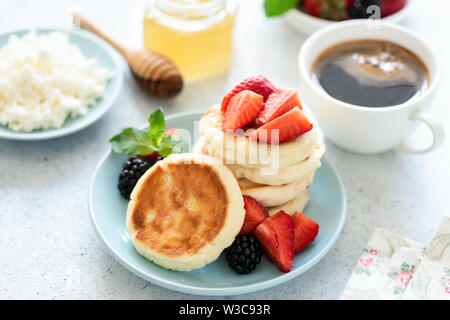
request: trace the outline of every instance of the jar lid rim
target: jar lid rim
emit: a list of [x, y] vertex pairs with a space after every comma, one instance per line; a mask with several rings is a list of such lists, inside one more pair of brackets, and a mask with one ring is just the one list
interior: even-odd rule
[[204, 1], [192, 0], [154, 0], [158, 6], [168, 10], [181, 10], [185, 11], [210, 10], [221, 7], [225, 5], [226, 0], [208, 0]]

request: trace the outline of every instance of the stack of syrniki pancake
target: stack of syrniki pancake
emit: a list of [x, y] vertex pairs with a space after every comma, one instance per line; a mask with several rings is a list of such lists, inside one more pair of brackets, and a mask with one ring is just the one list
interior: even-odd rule
[[[230, 267], [240, 274], [250, 273], [260, 261], [261, 250], [271, 259], [282, 272], [290, 272], [295, 254], [313, 242], [319, 231], [319, 225], [302, 213], [309, 199], [308, 191], [325, 150], [322, 134], [309, 113], [303, 109], [297, 92], [293, 89], [277, 88], [262, 76], [248, 78], [239, 84], [223, 98], [221, 106], [214, 106], [201, 117], [199, 128], [201, 137], [192, 153], [172, 154], [153, 164], [138, 180], [131, 192], [126, 219], [127, 230], [138, 253], [162, 267], [177, 270], [189, 270], [200, 268], [216, 259], [227, 248], [225, 257]], [[128, 165], [126, 164], [120, 177], [129, 177]], [[150, 123], [150, 133], [157, 131], [162, 125], [157, 123], [156, 131]], [[163, 137], [163, 130], [159, 130], [159, 138]]]
[[303, 211], [309, 200], [308, 188], [312, 183], [315, 172], [321, 165], [321, 158], [325, 151], [323, 135], [315, 123], [313, 129], [291, 140], [275, 144], [268, 144], [251, 138], [242, 130], [231, 134], [224, 132], [222, 126], [224, 115], [219, 106], [214, 106], [203, 115], [199, 124], [200, 139], [194, 147], [194, 152], [206, 154], [219, 159], [230, 169], [238, 181], [242, 194], [251, 196], [266, 208], [271, 216], [283, 209], [288, 214]]

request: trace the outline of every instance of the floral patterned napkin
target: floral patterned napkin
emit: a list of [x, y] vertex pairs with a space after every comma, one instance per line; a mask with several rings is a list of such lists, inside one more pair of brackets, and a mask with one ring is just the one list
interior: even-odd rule
[[430, 244], [426, 253], [422, 258], [402, 298], [411, 300], [414, 299], [426, 300], [424, 299], [441, 300], [450, 299], [450, 217], [443, 217], [440, 225], [433, 239]]
[[450, 217], [443, 217], [437, 232], [428, 249], [416, 242], [402, 237], [382, 229], [375, 229], [361, 255], [359, 260], [341, 297], [342, 300], [367, 300], [372, 299], [376, 300], [415, 299], [450, 299]]

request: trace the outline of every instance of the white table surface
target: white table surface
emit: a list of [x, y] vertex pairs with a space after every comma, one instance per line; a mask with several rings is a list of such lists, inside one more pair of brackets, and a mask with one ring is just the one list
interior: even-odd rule
[[[228, 74], [187, 85], [181, 95], [170, 101], [158, 100], [141, 91], [130, 75], [124, 61], [125, 82], [119, 98], [110, 111], [98, 122], [85, 130], [67, 137], [40, 142], [26, 142], [0, 141], [0, 298], [27, 299], [163, 299], [208, 298], [174, 292], [146, 282], [125, 269], [110, 255], [93, 230], [88, 213], [87, 200], [88, 184], [100, 156], [110, 149], [107, 140], [125, 126], [136, 126], [144, 123], [150, 112], [161, 104], [169, 114], [188, 110], [205, 109], [218, 101], [233, 85], [249, 75], [263, 74], [281, 86], [298, 87], [297, 54], [304, 37], [292, 31], [281, 19], [265, 19], [260, 0], [244, 0], [241, 4], [235, 31], [234, 65]], [[426, 244], [431, 239], [440, 215], [450, 211], [450, 138], [437, 152], [422, 156], [412, 156], [391, 152], [375, 156], [361, 156], [346, 152], [328, 143], [327, 157], [334, 162], [341, 173], [348, 192], [348, 215], [342, 234], [329, 254], [309, 271], [286, 283], [270, 289], [250, 294], [224, 298], [235, 299], [338, 299], [347, 281], [363, 247], [374, 227], [381, 227]], [[450, 88], [449, 0], [417, 0], [416, 9], [405, 23], [428, 41], [434, 48], [441, 60], [442, 76], [433, 111], [449, 129], [450, 96], [446, 88]], [[123, 44], [138, 47], [142, 45], [142, 20], [144, 1], [116, 1], [80, 0], [75, 3], [89, 18]], [[1, 0], [0, 5], [0, 31], [26, 27], [53, 26], [67, 26], [67, 9], [75, 1], [65, 0]], [[424, 130], [422, 140], [429, 138]]]

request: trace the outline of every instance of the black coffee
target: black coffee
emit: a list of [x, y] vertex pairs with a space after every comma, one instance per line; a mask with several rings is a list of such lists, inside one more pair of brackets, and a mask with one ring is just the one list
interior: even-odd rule
[[390, 42], [374, 40], [357, 40], [359, 41], [344, 42], [325, 50], [317, 59], [313, 65], [312, 74], [314, 81], [331, 96], [341, 101], [355, 105], [369, 107], [384, 107], [398, 105], [418, 95], [423, 90], [428, 87], [429, 75], [427, 68], [420, 58], [406, 48]]

